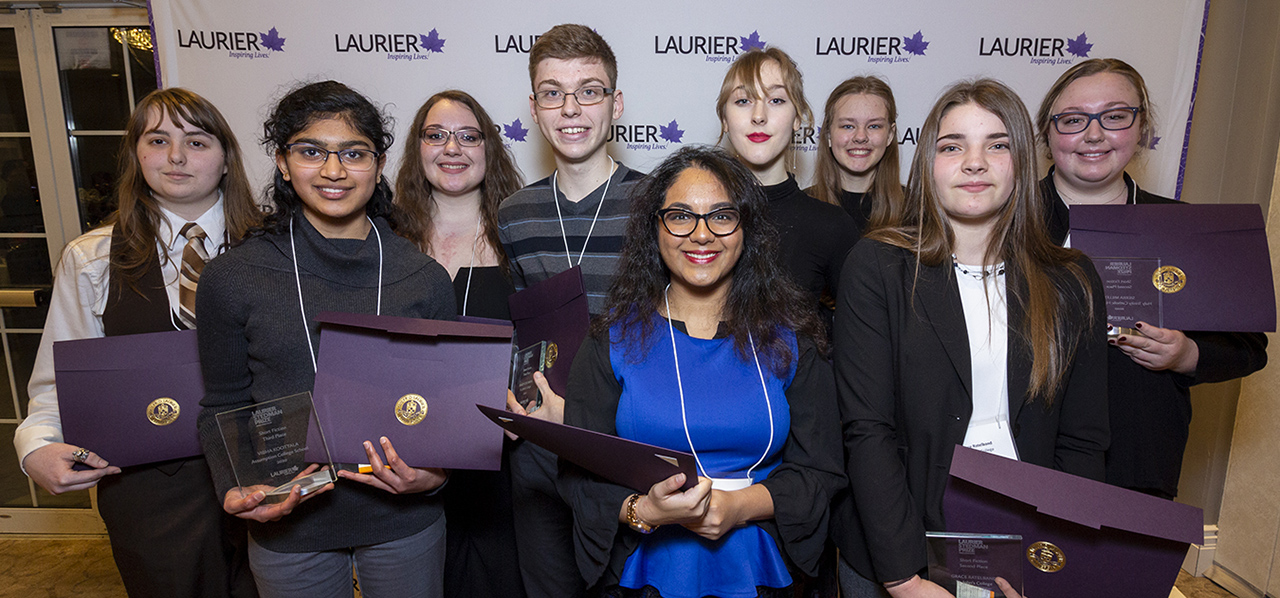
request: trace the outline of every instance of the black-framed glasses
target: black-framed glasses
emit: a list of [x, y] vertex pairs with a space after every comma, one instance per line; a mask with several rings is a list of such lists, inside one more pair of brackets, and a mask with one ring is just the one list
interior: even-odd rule
[[1137, 115], [1142, 109], [1138, 107], [1121, 107], [1110, 109], [1097, 113], [1075, 112], [1066, 112], [1051, 116], [1051, 118], [1058, 133], [1066, 135], [1075, 134], [1085, 131], [1093, 120], [1097, 120], [1103, 129], [1113, 131], [1124, 130], [1133, 126], [1137, 119]]
[[606, 97], [615, 92], [615, 88], [600, 86], [584, 86], [572, 92], [554, 89], [539, 91], [534, 94], [536, 104], [541, 108], [548, 109], [561, 108], [565, 103], [568, 96], [574, 96], [577, 103], [581, 106], [587, 106], [602, 103]]
[[484, 135], [480, 130], [468, 127], [453, 131], [433, 126], [422, 130], [420, 138], [423, 143], [433, 146], [446, 146], [451, 135], [461, 147], [478, 147], [484, 142]]
[[336, 150], [330, 150], [308, 143], [299, 142], [285, 145], [289, 159], [301, 165], [309, 167], [321, 167], [327, 162], [330, 155], [337, 155], [338, 159], [342, 166], [352, 171], [368, 171], [376, 164], [379, 153], [373, 150], [360, 148], [348, 148]]
[[705, 214], [699, 214], [680, 208], [667, 208], [656, 211], [656, 215], [663, 225], [667, 232], [676, 237], [687, 237], [694, 233], [700, 220], [706, 223], [707, 228], [714, 236], [721, 237], [731, 235], [737, 230], [741, 223], [740, 212], [735, 208], [720, 208]]

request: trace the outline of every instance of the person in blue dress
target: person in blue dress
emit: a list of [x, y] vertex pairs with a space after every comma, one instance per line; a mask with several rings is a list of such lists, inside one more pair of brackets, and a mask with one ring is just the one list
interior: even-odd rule
[[690, 146], [666, 159], [636, 193], [616, 281], [610, 292], [607, 313], [595, 322], [574, 363], [566, 393], [565, 423], [694, 454], [698, 464], [698, 483], [684, 492], [685, 474], [677, 474], [639, 493], [606, 482], [562, 462], [559, 482], [574, 511], [576, 556], [581, 573], [595, 594], [608, 596], [725, 597], [783, 596], [806, 575], [815, 575], [827, 535], [828, 503], [844, 482], [832, 375], [824, 355], [826, 341], [811, 303], [777, 264], [777, 231], [769, 219], [767, 201], [749, 169], [721, 149]]

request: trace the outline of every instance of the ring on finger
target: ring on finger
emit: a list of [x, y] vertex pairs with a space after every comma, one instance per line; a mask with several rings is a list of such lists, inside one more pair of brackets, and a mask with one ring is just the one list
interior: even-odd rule
[[85, 463], [89, 455], [89, 451], [85, 448], [81, 447], [76, 450], [72, 453], [72, 459], [79, 463]]

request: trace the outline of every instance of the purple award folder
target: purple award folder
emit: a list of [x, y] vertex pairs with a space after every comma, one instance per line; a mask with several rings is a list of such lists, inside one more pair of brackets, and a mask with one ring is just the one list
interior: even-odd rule
[[59, 410], [65, 442], [92, 450], [113, 465], [123, 467], [202, 455], [195, 423], [204, 391], [195, 330], [187, 330], [56, 342], [53, 346]]
[[593, 431], [516, 414], [497, 408], [477, 405], [481, 412], [496, 424], [528, 441], [532, 442], [585, 469], [610, 481], [643, 493], [648, 491], [654, 484], [682, 472], [687, 475], [682, 491], [697, 485], [696, 462], [692, 454], [659, 447]]
[[1092, 596], [1125, 596], [1131, 598], [1168, 598], [1190, 543], [1203, 541], [1203, 515], [1200, 509], [1057, 471], [958, 446], [954, 453], [943, 505], [948, 531], [1023, 536], [1025, 594], [1037, 598]]
[[590, 319], [586, 294], [584, 290], [581, 267], [576, 266], [509, 296], [509, 305], [519, 349], [547, 340], [544, 374], [552, 390], [561, 395], [565, 394], [571, 363], [588, 331]]
[[500, 469], [502, 435], [471, 407], [477, 403], [499, 407], [505, 406], [511, 339], [511, 326], [330, 312], [322, 312], [316, 317], [322, 327], [313, 400], [319, 425], [323, 430], [334, 463], [368, 463], [362, 443], [367, 440], [379, 447], [379, 438], [386, 435], [401, 458], [410, 466], [486, 470]]
[[[1071, 245], [1089, 255], [1107, 287], [1108, 315], [1113, 315], [1116, 306], [1144, 307], [1155, 296], [1162, 316], [1162, 327], [1183, 330], [1249, 332], [1272, 332], [1276, 330], [1276, 309], [1271, 264], [1261, 207], [1254, 204], [1144, 204], [1116, 206], [1077, 205], [1071, 208]], [[1132, 271], [1116, 267], [1132, 259]], [[1132, 323], [1112, 323], [1132, 327]]]

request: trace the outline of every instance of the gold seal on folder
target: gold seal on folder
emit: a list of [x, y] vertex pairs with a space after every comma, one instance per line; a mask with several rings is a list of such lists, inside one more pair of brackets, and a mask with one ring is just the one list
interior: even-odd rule
[[177, 420], [179, 416], [180, 408], [179, 404], [171, 398], [163, 397], [151, 402], [147, 407], [146, 412], [147, 418], [153, 425], [160, 426], [165, 426], [170, 424]]
[[1162, 266], [1154, 271], [1152, 282], [1156, 289], [1164, 293], [1175, 293], [1181, 290], [1185, 287], [1187, 279], [1185, 273], [1179, 268], [1175, 266]]
[[544, 358], [544, 368], [551, 368], [558, 358], [558, 346], [553, 342], [548, 342], [547, 345]]
[[1033, 544], [1027, 549], [1027, 558], [1031, 565], [1042, 572], [1053, 573], [1062, 570], [1065, 566], [1065, 553], [1058, 547], [1052, 543], [1040, 541]]
[[409, 426], [415, 425], [421, 422], [426, 416], [428, 409], [428, 405], [425, 399], [421, 395], [415, 394], [406, 394], [399, 399], [395, 407], [395, 414], [397, 419], [403, 424]]

